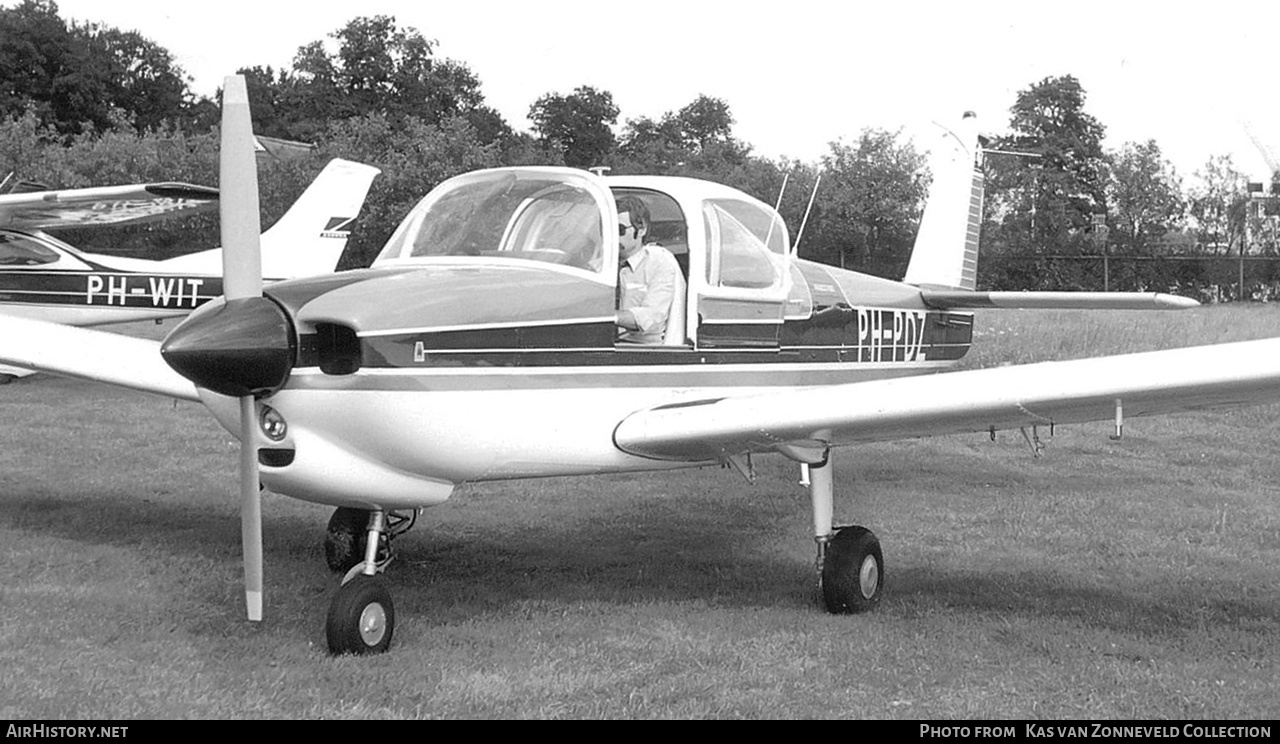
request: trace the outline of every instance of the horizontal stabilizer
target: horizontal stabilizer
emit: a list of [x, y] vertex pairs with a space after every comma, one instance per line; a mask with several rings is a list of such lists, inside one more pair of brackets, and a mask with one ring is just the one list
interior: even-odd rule
[[1007, 291], [981, 292], [921, 289], [922, 299], [930, 307], [940, 309], [974, 308], [1033, 309], [1098, 309], [1121, 310], [1158, 310], [1185, 309], [1198, 306], [1198, 302], [1193, 299], [1162, 293], [1112, 292], [1059, 292]]
[[0, 362], [62, 376], [94, 381], [183, 400], [198, 401], [199, 397], [193, 384], [173, 371], [161, 358], [159, 341], [15, 317], [0, 316]]

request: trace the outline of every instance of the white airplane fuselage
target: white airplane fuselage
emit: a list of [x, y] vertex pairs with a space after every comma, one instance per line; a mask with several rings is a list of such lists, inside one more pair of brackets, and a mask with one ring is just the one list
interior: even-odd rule
[[0, 314], [79, 326], [91, 326], [180, 317], [223, 293], [219, 268], [212, 264], [203, 272], [178, 272], [167, 270], [163, 262], [85, 254], [44, 232], [0, 229]]
[[[688, 467], [709, 462], [659, 460], [629, 454], [615, 442], [614, 431], [630, 413], [648, 408], [800, 387], [813, 387], [936, 372], [952, 366], [970, 347], [972, 314], [926, 309], [914, 287], [799, 260], [786, 297], [803, 298], [806, 308], [774, 323], [733, 323], [721, 307], [717, 324], [708, 324], [701, 303], [719, 304], [691, 291], [686, 344], [644, 347], [616, 342], [612, 288], [553, 265], [477, 258], [372, 269], [273, 285], [266, 293], [284, 307], [298, 330], [297, 359], [286, 386], [267, 401], [290, 425], [285, 441], [259, 445], [271, 454], [260, 459], [262, 481], [274, 492], [321, 503], [367, 508], [402, 509], [440, 504], [458, 484], [475, 481]], [[204, 398], [227, 429], [237, 432], [238, 412], [232, 400], [205, 393]], [[477, 294], [475, 286], [511, 286], [509, 291]], [[874, 305], [853, 305], [853, 296], [877, 299]], [[402, 301], [374, 303], [371, 298], [393, 294]], [[332, 333], [337, 325], [349, 329], [343, 341]], [[357, 368], [341, 367], [349, 357]]]

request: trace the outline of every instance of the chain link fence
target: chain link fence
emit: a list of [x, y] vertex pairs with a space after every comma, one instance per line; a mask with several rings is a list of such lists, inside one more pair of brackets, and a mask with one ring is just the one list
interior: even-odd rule
[[1280, 300], [1280, 256], [1126, 256], [1070, 255], [997, 256], [983, 255], [979, 261], [979, 288], [989, 290], [1024, 291], [1128, 291], [1173, 293], [1208, 303], [1246, 300], [1263, 302]]

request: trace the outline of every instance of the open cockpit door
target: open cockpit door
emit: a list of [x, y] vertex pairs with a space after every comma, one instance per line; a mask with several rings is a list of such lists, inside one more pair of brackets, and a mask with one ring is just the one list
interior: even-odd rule
[[675, 344], [670, 337], [671, 323], [664, 345], [703, 349], [777, 349], [792, 287], [790, 245], [786, 226], [773, 208], [733, 188], [694, 179], [666, 177], [622, 176], [607, 178], [615, 198], [631, 195], [642, 200], [650, 211], [650, 239], [674, 254], [687, 285], [681, 308], [685, 310], [683, 337]]
[[692, 330], [687, 322], [689, 297], [687, 288], [690, 267], [689, 227], [685, 212], [675, 198], [668, 194], [648, 188], [612, 187], [615, 200], [628, 195], [640, 199], [649, 210], [650, 226], [646, 241], [659, 245], [674, 256], [682, 274], [672, 302], [663, 336], [663, 346], [689, 346]]
[[695, 252], [690, 284], [697, 296], [697, 344], [699, 348], [777, 349], [791, 284], [788, 236], [781, 218], [768, 206], [747, 197], [725, 197], [704, 199], [701, 208], [702, 233], [700, 250]]

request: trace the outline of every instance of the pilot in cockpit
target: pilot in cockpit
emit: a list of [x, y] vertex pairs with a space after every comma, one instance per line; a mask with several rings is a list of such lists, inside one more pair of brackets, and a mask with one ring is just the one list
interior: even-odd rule
[[642, 200], [634, 196], [625, 195], [618, 198], [616, 203], [619, 219], [619, 298], [616, 321], [619, 328], [619, 341], [628, 343], [651, 344], [662, 344], [671, 306], [682, 283], [680, 268], [674, 256], [669, 251], [655, 243], [645, 243], [650, 227], [650, 211]]

